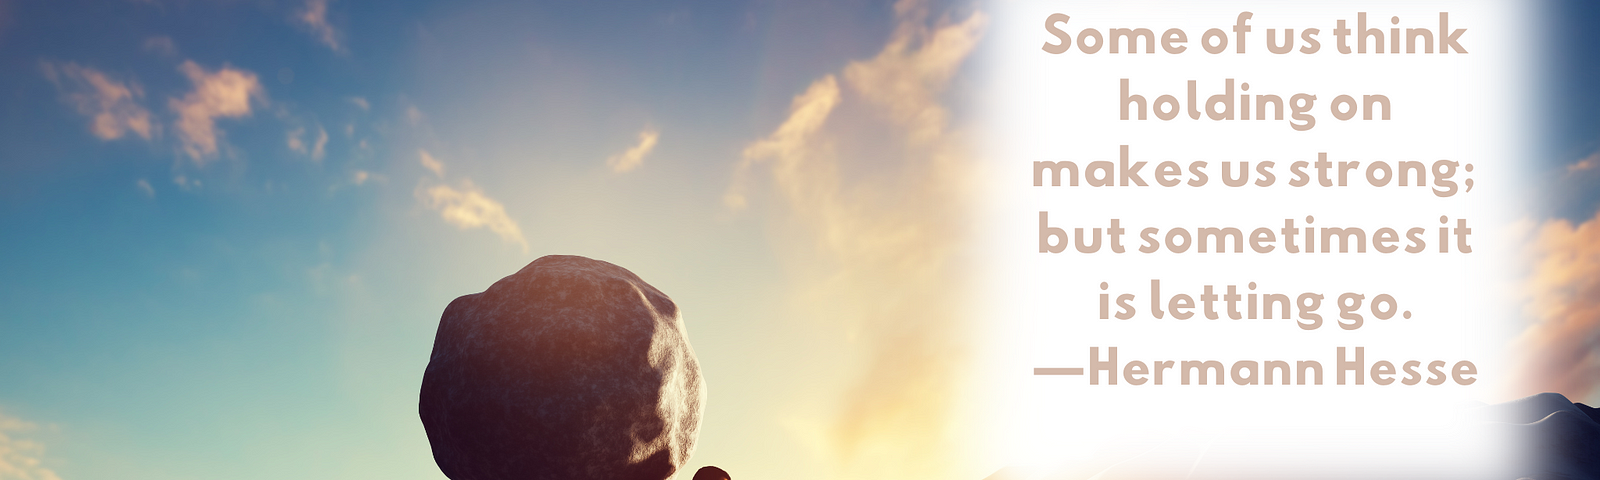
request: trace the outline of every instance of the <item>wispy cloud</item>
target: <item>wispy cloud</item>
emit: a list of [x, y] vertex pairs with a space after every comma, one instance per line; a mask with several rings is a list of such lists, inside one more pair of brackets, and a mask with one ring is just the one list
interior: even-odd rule
[[444, 175], [444, 165], [425, 150], [418, 149], [419, 159], [422, 166], [442, 179]]
[[[770, 161], [775, 163], [774, 174], [782, 185], [791, 203], [798, 203], [811, 194], [796, 190], [812, 186], [826, 187], [825, 182], [794, 177], [808, 173], [800, 169], [806, 157], [823, 152], [810, 152], [817, 133], [841, 99], [836, 77], [829, 75], [812, 83], [806, 91], [793, 99], [791, 103], [790, 115], [771, 135], [746, 147], [741, 161], [737, 166], [734, 181], [723, 199], [727, 206], [736, 210], [745, 208], [748, 202], [746, 195], [749, 171], [756, 164]], [[837, 172], [825, 171], [816, 173], [832, 175]], [[832, 158], [820, 161], [831, 163]]]
[[190, 191], [201, 188], [202, 184], [201, 180], [197, 179], [191, 179], [182, 174], [178, 174], [173, 177], [173, 183], [185, 191]]
[[308, 144], [305, 137], [307, 132], [304, 127], [298, 127], [289, 131], [287, 137], [287, 145], [290, 150], [303, 155], [309, 155], [313, 161], [321, 161], [325, 155], [325, 147], [328, 140], [328, 136], [325, 130], [321, 127], [317, 128], [316, 138]]
[[520, 245], [525, 253], [528, 249], [528, 244], [516, 222], [509, 218], [502, 203], [487, 196], [469, 180], [463, 180], [457, 188], [446, 185], [437, 185], [418, 191], [419, 197], [426, 206], [439, 212], [443, 220], [463, 230], [481, 228], [487, 228], [507, 242]]
[[876, 57], [868, 61], [852, 63], [845, 68], [844, 78], [860, 95], [890, 115], [894, 122], [903, 127], [911, 142], [926, 142], [944, 131], [948, 114], [939, 99], [949, 80], [973, 48], [986, 21], [982, 14], [975, 14], [963, 23], [932, 28], [926, 26], [927, 6], [923, 1], [901, 0], [894, 6], [901, 20], [889, 43]]
[[310, 154], [313, 160], [319, 161], [323, 159], [325, 155], [325, 148], [329, 138], [325, 130], [320, 127], [318, 129], [318, 136], [312, 146]]
[[60, 480], [59, 476], [51, 469], [43, 466], [42, 461], [44, 446], [36, 441], [18, 437], [18, 435], [35, 431], [38, 426], [0, 413], [0, 479], [9, 480]]
[[1600, 165], [1600, 152], [1596, 152], [1588, 156], [1577, 162], [1567, 165], [1567, 175], [1570, 176], [1580, 172], [1592, 170]]
[[147, 37], [142, 44], [142, 49], [146, 52], [169, 58], [176, 57], [178, 53], [176, 43], [168, 36], [160, 35], [162, 36], [155, 36]]
[[341, 35], [329, 22], [327, 17], [329, 0], [307, 0], [305, 6], [297, 13], [296, 20], [311, 31], [317, 40], [336, 52], [344, 52], [344, 48], [340, 40]]
[[169, 99], [169, 107], [180, 116], [175, 125], [185, 153], [197, 164], [203, 164], [217, 154], [220, 132], [215, 126], [216, 119], [242, 117], [251, 115], [251, 101], [264, 99], [265, 92], [254, 73], [225, 66], [210, 73], [192, 61], [186, 61], [178, 68], [194, 85], [194, 90], [183, 97]]
[[349, 102], [364, 111], [370, 110], [370, 104], [366, 98], [357, 96], [347, 97], [347, 99]]
[[[841, 478], [948, 478], [958, 455], [946, 442], [953, 415], [952, 399], [961, 387], [962, 341], [967, 327], [957, 312], [961, 311], [957, 252], [964, 246], [962, 206], [969, 203], [972, 162], [959, 131], [951, 129], [948, 110], [940, 101], [950, 80], [980, 37], [987, 18], [978, 12], [959, 22], [930, 22], [924, 2], [904, 0], [896, 4], [897, 26], [889, 42], [875, 58], [850, 63], [841, 74], [820, 77], [792, 101], [789, 117], [767, 136], [747, 146], [724, 199], [733, 210], [753, 208], [751, 181], [757, 168], [767, 167], [777, 202], [774, 208], [787, 233], [798, 232], [798, 241], [774, 242], [781, 253], [792, 258], [806, 305], [827, 305], [830, 310], [811, 312], [819, 324], [844, 321], [840, 326], [866, 348], [861, 375], [843, 395], [839, 412], [819, 425]], [[891, 182], [843, 165], [868, 163], [890, 169]], [[879, 122], [890, 135], [865, 136], [855, 124]]]
[[[425, 207], [439, 212], [442, 219], [463, 230], [486, 228], [499, 236], [506, 242], [520, 245], [526, 254], [529, 246], [518, 224], [508, 216], [502, 203], [488, 196], [469, 179], [462, 179], [456, 187], [444, 184], [433, 184], [425, 178], [416, 191], [417, 198]], [[418, 158], [423, 167], [442, 180], [445, 176], [445, 164], [425, 150], [418, 149]], [[358, 184], [365, 181], [365, 175], [358, 174]]]
[[90, 132], [102, 140], [112, 140], [120, 138], [130, 132], [146, 140], [151, 138], [155, 129], [150, 112], [137, 102], [144, 94], [138, 83], [119, 81], [98, 70], [73, 63], [60, 63], [42, 62], [41, 67], [44, 74], [62, 93], [64, 101], [74, 107], [79, 113], [90, 117]]
[[1531, 269], [1527, 283], [1528, 293], [1527, 309], [1534, 323], [1527, 328], [1517, 340], [1522, 359], [1517, 377], [1527, 382], [1521, 388], [1529, 392], [1554, 391], [1575, 398], [1590, 397], [1600, 385], [1600, 337], [1593, 332], [1600, 331], [1600, 213], [1596, 217], [1575, 225], [1566, 219], [1547, 221], [1536, 230], [1528, 251]]
[[155, 197], [155, 192], [152, 186], [147, 179], [140, 178], [135, 183], [135, 185], [139, 191], [148, 197]]
[[606, 162], [607, 166], [615, 173], [626, 173], [640, 166], [656, 145], [659, 138], [659, 132], [653, 128], [647, 127], [638, 134], [638, 143], [621, 153], [609, 157]]

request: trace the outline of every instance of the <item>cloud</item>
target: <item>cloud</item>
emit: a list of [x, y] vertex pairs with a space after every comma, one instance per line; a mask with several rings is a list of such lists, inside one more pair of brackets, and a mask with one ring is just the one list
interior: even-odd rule
[[296, 20], [308, 28], [317, 40], [336, 52], [343, 52], [343, 46], [340, 41], [340, 34], [328, 21], [327, 17], [329, 0], [307, 0], [304, 8], [297, 13]]
[[325, 155], [325, 147], [328, 140], [328, 136], [325, 130], [320, 127], [318, 129], [318, 136], [312, 147], [311, 154], [312, 159], [318, 161], [322, 160]]
[[1527, 310], [1534, 322], [1516, 340], [1522, 356], [1516, 376], [1526, 382], [1521, 389], [1530, 392], [1555, 391], [1576, 399], [1591, 397], [1600, 383], [1600, 317], [1600, 212], [1595, 217], [1576, 225], [1566, 219], [1545, 221], [1535, 232], [1527, 251], [1532, 269], [1526, 283], [1528, 290]]
[[[428, 208], [438, 211], [445, 221], [464, 230], [479, 228], [487, 228], [508, 242], [521, 245], [524, 252], [528, 251], [528, 245], [518, 225], [507, 215], [503, 204], [487, 196], [469, 179], [462, 179], [459, 188], [443, 185], [417, 188], [417, 197]], [[444, 165], [427, 151], [418, 149], [419, 162], [437, 177], [444, 178]], [[365, 182], [365, 176], [361, 175], [357, 183]]]
[[36, 430], [38, 426], [0, 413], [0, 479], [9, 480], [60, 480], [59, 476], [52, 470], [43, 466], [42, 461], [44, 446], [38, 442], [14, 436]]
[[254, 73], [225, 66], [215, 72], [208, 72], [192, 61], [184, 61], [178, 69], [194, 84], [195, 89], [182, 98], [169, 98], [169, 107], [180, 116], [175, 125], [185, 153], [197, 164], [202, 165], [218, 152], [218, 137], [222, 134], [215, 126], [216, 119], [245, 117], [251, 115], [251, 99], [264, 100], [265, 92]]
[[191, 191], [202, 187], [200, 179], [191, 179], [182, 174], [176, 174], [173, 179], [173, 183], [185, 191]]
[[420, 110], [413, 105], [407, 107], [405, 113], [407, 120], [414, 126], [420, 126], [426, 117]]
[[146, 52], [165, 57], [176, 57], [178, 53], [177, 47], [174, 41], [168, 36], [153, 36], [145, 39], [142, 45], [142, 49]]
[[371, 173], [364, 170], [356, 170], [352, 175], [352, 184], [359, 186], [364, 185], [371, 177]]
[[725, 204], [734, 209], [743, 209], [747, 203], [745, 191], [749, 170], [758, 163], [769, 161], [778, 163], [773, 169], [791, 202], [803, 201], [807, 193], [796, 190], [821, 182], [792, 178], [807, 173], [797, 167], [810, 153], [809, 148], [818, 131], [840, 100], [839, 90], [835, 76], [829, 75], [816, 81], [803, 93], [792, 100], [789, 117], [771, 135], [746, 147], [742, 160], [737, 166], [734, 183], [724, 197]]
[[138, 83], [117, 81], [99, 70], [70, 63], [57, 64], [44, 61], [41, 66], [44, 74], [62, 93], [64, 101], [74, 107], [79, 113], [90, 117], [90, 132], [102, 140], [112, 140], [120, 138], [130, 132], [146, 140], [152, 138], [155, 128], [149, 112], [136, 101], [144, 95]]
[[315, 161], [321, 161], [325, 155], [325, 147], [328, 140], [328, 136], [326, 132], [322, 127], [318, 127], [317, 132], [317, 138], [310, 144], [309, 149], [305, 141], [306, 128], [302, 127], [298, 127], [288, 132], [287, 141], [288, 148], [292, 151], [302, 154], [308, 154]]
[[1597, 152], [1577, 162], [1567, 166], [1567, 175], [1570, 176], [1580, 172], [1591, 170], [1600, 165], [1600, 152]]
[[370, 103], [365, 98], [357, 96], [347, 97], [348, 101], [359, 108], [364, 111], [370, 110]]
[[894, 122], [906, 128], [913, 142], [930, 141], [932, 136], [941, 133], [947, 121], [947, 111], [937, 98], [945, 89], [949, 80], [978, 41], [980, 30], [987, 21], [980, 13], [959, 24], [930, 29], [925, 25], [926, 5], [918, 1], [900, 0], [895, 6], [897, 13], [902, 19], [888, 44], [873, 60], [852, 63], [845, 68], [844, 75], [848, 83], [868, 101], [884, 109]]
[[440, 178], [444, 177], [444, 165], [427, 152], [428, 151], [418, 149], [420, 164]]
[[463, 180], [459, 189], [446, 185], [438, 185], [424, 189], [419, 189], [418, 197], [428, 208], [438, 211], [445, 221], [464, 230], [480, 228], [486, 228], [498, 235], [506, 242], [519, 244], [525, 253], [528, 249], [528, 244], [516, 222], [507, 217], [503, 204], [487, 196], [469, 180]]
[[[962, 455], [948, 440], [955, 417], [953, 400], [962, 387], [963, 342], [969, 326], [962, 317], [959, 252], [966, 248], [964, 206], [973, 204], [971, 183], [976, 166], [941, 99], [952, 77], [979, 40], [987, 19], [978, 12], [959, 22], [929, 22], [925, 4], [903, 0], [895, 5], [897, 26], [886, 46], [873, 58], [848, 64], [840, 75], [823, 75], [792, 100], [789, 117], [767, 136], [747, 145], [723, 202], [733, 210], [753, 209], [753, 191], [771, 191], [777, 202], [770, 208], [783, 233], [773, 244], [794, 268], [798, 304], [816, 310], [805, 313], [820, 327], [841, 329], [863, 360], [847, 371], [860, 373], [841, 396], [838, 411], [815, 425], [794, 430], [819, 430], [840, 478], [951, 478]], [[772, 189], [752, 189], [755, 172], [765, 169]]]
[[152, 186], [147, 179], [142, 178], [137, 180], [135, 184], [139, 191], [149, 197], [154, 198], [155, 192]]
[[639, 142], [622, 153], [609, 157], [606, 162], [607, 166], [615, 173], [624, 173], [632, 170], [640, 166], [656, 145], [660, 135], [655, 129], [647, 127], [639, 133]]

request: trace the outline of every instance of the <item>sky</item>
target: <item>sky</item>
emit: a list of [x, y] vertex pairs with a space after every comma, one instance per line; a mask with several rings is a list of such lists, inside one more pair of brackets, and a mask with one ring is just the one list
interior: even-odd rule
[[[280, 478], [439, 479], [416, 410], [417, 392], [440, 314], [453, 297], [477, 292], [546, 253], [584, 255], [627, 267], [678, 301], [711, 392], [699, 444], [689, 468], [716, 464], [742, 478], [980, 478], [1004, 465], [982, 455], [957, 456], [958, 438], [981, 428], [955, 420], [976, 326], [962, 316], [964, 210], [973, 202], [968, 137], [990, 21], [987, 3], [911, 1], [590, 2], [269, 0], [0, 0], [0, 262], [0, 480]], [[1561, 353], [1533, 362], [1537, 388], [1584, 399], [1596, 386], [1600, 280], [1599, 98], [1592, 89], [1600, 49], [1570, 39], [1548, 53], [1550, 127], [1532, 170], [1535, 181], [1554, 186], [1529, 216], [1526, 348]], [[1583, 38], [1600, 11], [1582, 2], [1556, 2], [1547, 11], [1550, 38]]]
[[1528, 160], [1530, 180], [1540, 187], [1529, 219], [1524, 256], [1527, 327], [1516, 343], [1522, 353], [1522, 391], [1558, 391], [1576, 399], [1600, 400], [1600, 355], [1596, 355], [1600, 340], [1594, 333], [1600, 324], [1600, 226], [1600, 176], [1595, 167], [1600, 165], [1600, 96], [1592, 86], [1600, 71], [1600, 49], [1582, 40], [1595, 20], [1600, 19], [1600, 9], [1588, 2], [1554, 1], [1541, 4], [1539, 51], [1531, 54], [1543, 66], [1538, 85], [1540, 119], [1538, 147]]
[[1600, 150], [1600, 98], [1591, 87], [1600, 75], [1600, 48], [1583, 40], [1591, 21], [1600, 17], [1600, 8], [1586, 2], [1560, 1], [1550, 3], [1545, 17], [1547, 50], [1543, 52], [1547, 73], [1541, 89], [1543, 106], [1547, 109], [1546, 151], [1540, 153], [1539, 169], [1547, 175], [1566, 175], [1560, 185], [1560, 191], [1549, 199], [1549, 215], [1579, 221], [1589, 217], [1600, 203], [1600, 190], [1593, 188], [1595, 177], [1588, 175], [1570, 175], [1587, 172], [1594, 163], [1581, 163]]
[[[416, 394], [440, 313], [452, 298], [480, 290], [543, 254], [581, 254], [626, 266], [679, 302], [708, 383], [710, 404], [691, 468], [714, 464], [745, 476], [788, 478], [865, 474], [861, 452], [888, 445], [903, 462], [926, 460], [930, 449], [909, 435], [939, 435], [940, 421], [904, 415], [878, 422], [882, 410], [940, 397], [951, 387], [939, 380], [883, 387], [866, 377], [903, 357], [880, 352], [896, 330], [869, 321], [866, 292], [926, 296], [938, 285], [855, 287], [891, 282], [897, 265], [947, 253], [896, 253], [882, 260], [884, 228], [926, 228], [937, 202], [916, 213], [863, 214], [878, 202], [919, 202], [936, 193], [914, 184], [876, 196], [862, 188], [916, 160], [854, 132], [903, 136], [921, 152], [946, 150], [944, 103], [950, 83], [959, 83], [984, 20], [971, 5], [869, 2], [639, 2], [597, 5], [566, 2], [128, 1], [98, 2], [5, 0], [0, 9], [0, 225], [0, 479], [438, 478], [416, 411]], [[820, 168], [796, 177], [781, 175], [816, 141], [876, 162], [808, 161]], [[954, 340], [944, 333], [910, 344], [926, 355]], [[916, 406], [936, 419], [947, 404]], [[908, 98], [894, 87], [919, 84]]]

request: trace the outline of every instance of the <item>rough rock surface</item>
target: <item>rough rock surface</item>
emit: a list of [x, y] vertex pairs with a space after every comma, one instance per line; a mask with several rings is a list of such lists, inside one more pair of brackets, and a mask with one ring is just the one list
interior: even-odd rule
[[715, 466], [705, 466], [698, 470], [691, 480], [731, 480], [730, 476], [727, 472], [720, 468]]
[[419, 411], [437, 463], [445, 475], [455, 480], [549, 479], [572, 480], [662, 480], [671, 476], [690, 456], [697, 436], [705, 394], [703, 381], [678, 311], [671, 299], [627, 270], [609, 263], [576, 256], [545, 256], [478, 293], [457, 298], [444, 311], [421, 388]]

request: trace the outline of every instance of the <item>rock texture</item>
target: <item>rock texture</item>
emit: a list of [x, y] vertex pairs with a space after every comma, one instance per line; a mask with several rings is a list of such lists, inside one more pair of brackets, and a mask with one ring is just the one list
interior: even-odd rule
[[721, 468], [713, 466], [706, 466], [698, 470], [691, 480], [731, 480], [730, 475]]
[[438, 467], [452, 480], [636, 480], [662, 480], [671, 476], [692, 454], [706, 391], [677, 307], [670, 298], [627, 270], [609, 263], [576, 256], [545, 256], [478, 293], [457, 298], [444, 311], [422, 384], [419, 409]]

